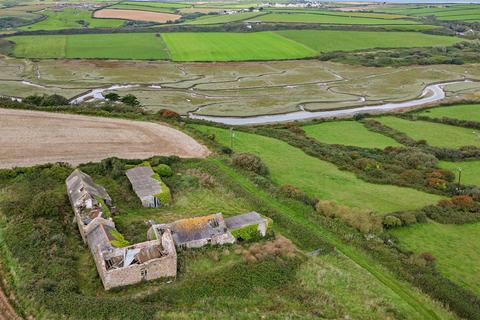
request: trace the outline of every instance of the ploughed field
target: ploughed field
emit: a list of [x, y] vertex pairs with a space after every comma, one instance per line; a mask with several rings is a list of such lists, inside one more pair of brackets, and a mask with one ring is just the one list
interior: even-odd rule
[[7, 38], [15, 43], [13, 54], [18, 57], [31, 58], [99, 58], [122, 59], [170, 59], [174, 61], [233, 61], [297, 59], [314, 57], [323, 52], [356, 50], [374, 48], [397, 48], [441, 46], [447, 46], [460, 42], [461, 38], [425, 34], [412, 32], [376, 32], [354, 31], [306, 30], [290, 30], [278, 32], [233, 33], [229, 32], [161, 33], [92, 34], [70, 35], [43, 35], [40, 42], [38, 36], [16, 36]]
[[181, 16], [175, 14], [159, 12], [155, 12], [136, 10], [112, 9], [106, 9], [99, 10], [94, 12], [94, 18], [115, 19], [121, 19], [139, 21], [144, 21], [161, 23], [165, 23], [169, 21], [173, 21], [178, 20]]
[[164, 125], [154, 123], [124, 120], [39, 112], [19, 110], [0, 109], [0, 167], [5, 168], [19, 166], [30, 166], [38, 164], [53, 162], [67, 162], [73, 164], [95, 161], [114, 156], [126, 158], [144, 158], [156, 155], [177, 155], [183, 157], [203, 157], [209, 154], [207, 148], [197, 142], [186, 134]]

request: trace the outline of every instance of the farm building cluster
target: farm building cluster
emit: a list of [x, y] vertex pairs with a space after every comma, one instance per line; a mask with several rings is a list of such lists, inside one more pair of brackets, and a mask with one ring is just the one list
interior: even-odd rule
[[[220, 213], [184, 219], [164, 224], [158, 224], [152, 223], [147, 233], [148, 241], [130, 245], [117, 230], [115, 224], [110, 215], [116, 211], [111, 198], [103, 187], [95, 183], [91, 177], [80, 170], [76, 169], [66, 180], [67, 191], [83, 241], [89, 246], [105, 290], [160, 278], [177, 277], [177, 250], [188, 248], [197, 248], [207, 245], [219, 245], [233, 243], [239, 239], [243, 233], [238, 231], [252, 230], [259, 235], [265, 236], [268, 224], [268, 220], [255, 212], [248, 213], [226, 218]], [[140, 166], [127, 171], [127, 176], [132, 184], [132, 187], [144, 206], [151, 207], [160, 206], [161, 202], [155, 195], [159, 192], [158, 187], [162, 188], [160, 181], [152, 178], [153, 172], [150, 167]]]

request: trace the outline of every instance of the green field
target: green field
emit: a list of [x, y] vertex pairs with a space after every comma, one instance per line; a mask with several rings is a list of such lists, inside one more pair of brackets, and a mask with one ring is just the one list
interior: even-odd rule
[[476, 185], [480, 186], [480, 160], [472, 161], [453, 162], [441, 161], [439, 163], [439, 167], [450, 170], [456, 174], [456, 181], [458, 181], [459, 175], [459, 168], [462, 172], [461, 177], [461, 183], [467, 185]]
[[261, 13], [255, 12], [247, 12], [245, 13], [227, 14], [205, 15], [193, 20], [187, 22], [186, 24], [200, 25], [203, 24], [220, 24], [233, 22], [245, 20], [261, 15]]
[[480, 146], [480, 136], [475, 130], [454, 126], [423, 121], [411, 121], [395, 117], [381, 117], [376, 119], [388, 126], [400, 131], [417, 140], [426, 140], [428, 144], [439, 147], [454, 148], [458, 148], [464, 146]]
[[[234, 150], [242, 152], [250, 152], [259, 155], [265, 162], [269, 168], [273, 181], [279, 185], [288, 183], [300, 188], [312, 197], [328, 200], [332, 199], [350, 206], [369, 209], [379, 213], [384, 213], [401, 210], [406, 210], [418, 208], [437, 202], [441, 197], [407, 188], [387, 185], [379, 185], [365, 182], [355, 177], [353, 173], [342, 171], [332, 164], [307, 155], [302, 151], [283, 142], [275, 139], [236, 131], [234, 141]], [[215, 134], [217, 141], [228, 146], [230, 139], [228, 130], [198, 125], [196, 128], [210, 134]]]
[[48, 10], [41, 13], [48, 17], [34, 24], [21, 27], [24, 30], [59, 30], [64, 29], [93, 28], [113, 28], [122, 26], [125, 20], [115, 19], [96, 19], [92, 17], [92, 11], [81, 9], [71, 8], [67, 8], [62, 11], [56, 11]]
[[462, 40], [458, 38], [445, 36], [436, 36], [412, 32], [379, 32], [357, 31], [302, 30], [289, 30], [285, 31], [279, 31], [278, 33], [288, 38], [301, 43], [320, 52], [341, 51], [347, 51], [374, 48], [393, 48], [422, 47], [452, 45]]
[[266, 11], [275, 13], [306, 14], [313, 14], [334, 16], [351, 17], [369, 18], [382, 19], [394, 19], [405, 18], [405, 15], [393, 14], [386, 13], [366, 12], [356, 12], [352, 11], [346, 12], [329, 10], [313, 9], [294, 9], [272, 8], [268, 8]]
[[440, 118], [445, 117], [450, 118], [470, 121], [471, 120], [480, 122], [480, 104], [471, 104], [467, 105], [454, 105], [443, 107], [439, 107], [427, 109], [418, 114], [434, 118]]
[[411, 25], [417, 23], [413, 21], [394, 19], [382, 19], [363, 17], [354, 17], [318, 14], [290, 13], [271, 13], [254, 19], [261, 22], [295, 23], [308, 23], [331, 24], [367, 25], [381, 25], [385, 24], [394, 25], [396, 24], [401, 25]]
[[286, 39], [280, 35], [273, 32], [241, 33], [166, 33], [162, 34], [166, 44], [174, 61], [219, 61], [242, 60], [266, 60], [289, 59], [308, 57], [316, 55], [314, 50], [292, 40]]
[[414, 16], [435, 16], [439, 20], [452, 20], [475, 21], [480, 21], [480, 5], [451, 5], [446, 7], [436, 7], [438, 8], [415, 6], [394, 8], [388, 9], [379, 9], [380, 11], [390, 13]]
[[168, 53], [161, 37], [157, 37], [153, 33], [145, 33], [131, 34], [111, 34], [107, 37], [101, 34], [81, 35], [54, 35], [42, 37], [42, 41], [38, 41], [39, 38], [35, 36], [27, 36], [15, 37], [9, 38], [17, 43], [14, 52], [15, 56], [24, 57], [49, 58], [86, 58], [139, 59], [168, 59]]
[[476, 294], [480, 294], [480, 274], [477, 269], [480, 263], [480, 224], [448, 225], [433, 223], [428, 224], [417, 224], [412, 226], [401, 228], [397, 228], [393, 232], [400, 240], [401, 245], [417, 253], [428, 252], [432, 253], [437, 260], [436, 261], [439, 271], [452, 280], [460, 285], [473, 290]]
[[310, 125], [303, 127], [307, 135], [323, 143], [356, 146], [366, 148], [378, 148], [382, 149], [388, 146], [395, 146], [399, 145], [395, 140], [380, 134], [368, 130], [361, 123], [354, 121], [333, 121], [331, 122], [327, 122], [315, 125]]
[[[429, 35], [411, 32], [381, 32], [345, 31], [292, 30], [275, 32], [233, 33], [223, 32], [200, 32], [192, 33], [184, 32], [164, 33], [160, 36], [164, 41], [173, 61], [237, 61], [298, 59], [316, 56], [319, 52], [358, 50], [379, 47], [410, 47], [444, 45], [450, 45], [461, 40], [453, 37]], [[25, 58], [101, 58], [124, 59], [169, 59], [163, 41], [153, 33], [129, 33], [122, 34], [69, 35], [65, 36], [49, 35], [40, 36], [42, 41], [38, 41], [39, 36], [17, 36], [8, 38], [16, 43], [13, 52], [15, 56]], [[65, 41], [60, 39], [66, 37]]]

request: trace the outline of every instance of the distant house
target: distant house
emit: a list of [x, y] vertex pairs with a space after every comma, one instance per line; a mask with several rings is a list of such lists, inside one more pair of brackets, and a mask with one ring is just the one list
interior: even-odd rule
[[[141, 165], [126, 171], [126, 175], [130, 182], [134, 191], [142, 203], [143, 207], [160, 207], [163, 205], [167, 205], [170, 199], [170, 192], [167, 186], [163, 183], [158, 175], [157, 176], [150, 166]], [[165, 194], [165, 198], [161, 196]]]
[[119, 234], [113, 222], [106, 212], [110, 210], [111, 199], [104, 188], [94, 183], [92, 178], [79, 170], [75, 170], [66, 180], [67, 190], [79, 229], [84, 242], [88, 244], [104, 287], [107, 290], [116, 287], [134, 284], [144, 280], [150, 280], [162, 277], [175, 277], [177, 270], [177, 254], [170, 230], [163, 230], [156, 239], [123, 247], [117, 247], [116, 242]]

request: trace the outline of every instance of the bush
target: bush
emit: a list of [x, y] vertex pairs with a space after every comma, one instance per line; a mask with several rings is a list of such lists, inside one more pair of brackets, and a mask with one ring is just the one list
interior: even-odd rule
[[131, 94], [127, 94], [127, 95], [121, 98], [120, 101], [127, 105], [132, 106], [139, 106], [140, 104], [140, 103], [136, 96], [135, 96]]
[[255, 240], [259, 238], [260, 234], [258, 230], [258, 226], [256, 225], [251, 225], [236, 229], [231, 231], [231, 232], [234, 237], [239, 240], [248, 241]]
[[239, 153], [241, 154], [236, 154], [232, 157], [233, 165], [244, 170], [248, 171], [264, 176], [268, 175], [268, 169], [261, 159], [261, 158], [254, 154], [248, 153]]
[[161, 117], [168, 119], [181, 119], [181, 116], [176, 112], [169, 109], [162, 109], [157, 112]]
[[384, 217], [383, 222], [384, 227], [388, 228], [386, 229], [398, 227], [402, 226], [402, 222], [399, 218], [392, 215], [389, 215]]
[[339, 218], [352, 227], [365, 234], [368, 233], [377, 233], [383, 231], [382, 220], [380, 217], [373, 215], [371, 211], [366, 210], [357, 208], [352, 208], [339, 204], [334, 201], [318, 201], [315, 207], [316, 211], [328, 217], [335, 218]]
[[60, 106], [67, 105], [69, 104], [69, 100], [61, 95], [54, 94], [52, 95], [41, 95], [43, 96], [35, 95], [28, 96], [22, 101], [25, 103], [38, 106]]
[[110, 101], [118, 101], [120, 100], [120, 96], [116, 93], [111, 92], [109, 93], [108, 93], [104, 95], [105, 99], [106, 99]]
[[435, 262], [436, 258], [434, 257], [432, 253], [428, 252], [424, 252], [420, 254], [420, 255], [426, 262], [431, 263]]
[[173, 175], [173, 171], [172, 171], [171, 167], [165, 164], [160, 164], [155, 167], [154, 166], [154, 171], [161, 177], [169, 177]]

